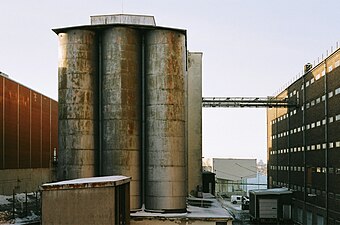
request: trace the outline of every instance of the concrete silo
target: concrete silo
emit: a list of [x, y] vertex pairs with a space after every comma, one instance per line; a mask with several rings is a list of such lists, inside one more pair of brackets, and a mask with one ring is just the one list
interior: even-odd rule
[[145, 165], [146, 174], [145, 187], [146, 191], [145, 202], [145, 207], [147, 210], [176, 211], [186, 211], [186, 198], [187, 194], [186, 175], [186, 147], [185, 124], [185, 103], [186, 49], [185, 34], [172, 30], [155, 29], [147, 32], [145, 39], [145, 48], [146, 54], [145, 59], [146, 107], [146, 145], [145, 149], [146, 159]]
[[95, 151], [97, 147], [97, 62], [97, 42], [95, 32], [86, 30], [75, 29], [59, 33], [59, 66], [58, 70], [59, 84], [59, 144], [58, 179], [70, 179], [82, 177], [91, 177], [95, 175]]
[[101, 44], [101, 57], [102, 71], [101, 92], [102, 98], [101, 102], [102, 106], [102, 154], [101, 159], [102, 175], [114, 175], [121, 174], [131, 177], [130, 190], [130, 206], [132, 210], [141, 209], [141, 72], [141, 36], [138, 30], [126, 27], [113, 27], [102, 31]]
[[[155, 26], [153, 18], [140, 16], [122, 15], [107, 15], [91, 17], [91, 25], [55, 29], [60, 41], [59, 82], [59, 138], [60, 148], [58, 164], [59, 179], [71, 179], [102, 175], [123, 175], [131, 177], [131, 200], [130, 205], [132, 210], [139, 209], [145, 202], [145, 208], [150, 211], [179, 212], [186, 210], [186, 197], [188, 192], [187, 179], [188, 131], [187, 120], [187, 76], [186, 31], [182, 30]], [[199, 167], [194, 171], [200, 171]]]

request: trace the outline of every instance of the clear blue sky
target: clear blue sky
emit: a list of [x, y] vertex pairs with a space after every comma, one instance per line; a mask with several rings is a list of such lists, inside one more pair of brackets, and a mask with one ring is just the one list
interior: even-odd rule
[[[181, 0], [110, 0], [43, 0], [1, 0], [0, 5], [0, 71], [7, 73], [13, 79], [50, 97], [57, 99], [57, 79], [58, 45], [57, 37], [51, 30], [52, 28], [75, 25], [89, 24], [89, 15], [121, 13], [129, 13], [155, 15], [157, 25], [188, 29], [188, 47], [190, 51], [203, 51], [203, 96], [266, 96], [271, 95], [300, 72], [304, 64], [317, 59], [340, 40], [340, 20], [339, 16], [340, 0], [287, 0], [283, 1], [263, 0], [189, 0], [185, 1]], [[203, 109], [203, 156], [208, 157], [225, 157], [266, 159], [266, 115], [264, 109]]]

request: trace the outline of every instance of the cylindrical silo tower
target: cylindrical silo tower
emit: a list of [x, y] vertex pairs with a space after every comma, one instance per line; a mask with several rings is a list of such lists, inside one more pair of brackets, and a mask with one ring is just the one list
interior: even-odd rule
[[185, 86], [186, 64], [186, 57], [185, 34], [172, 30], [155, 29], [148, 31], [145, 37], [145, 49], [146, 53], [145, 60], [146, 69], [145, 73], [146, 87], [146, 145], [145, 149], [146, 159], [146, 177], [145, 184], [146, 188], [145, 207], [147, 210], [176, 211], [186, 211], [186, 198], [187, 194], [186, 173], [186, 163], [185, 110]]
[[103, 31], [101, 40], [102, 84], [102, 130], [103, 134], [102, 141], [103, 150], [102, 157], [102, 175], [115, 175], [119, 174], [131, 177], [130, 190], [130, 208], [133, 210], [141, 208], [141, 41], [140, 34], [138, 30], [126, 27], [113, 27]]
[[59, 39], [59, 64], [58, 68], [59, 86], [59, 140], [58, 179], [69, 179], [87, 177], [91, 177], [95, 175], [95, 152], [97, 140], [97, 112], [96, 114], [97, 106], [97, 44], [95, 32], [78, 29], [73, 29], [58, 33]]

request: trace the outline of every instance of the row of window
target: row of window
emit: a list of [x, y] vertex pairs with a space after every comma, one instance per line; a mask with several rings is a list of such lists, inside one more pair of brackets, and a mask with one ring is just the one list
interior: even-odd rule
[[[325, 101], [326, 97], [325, 93], [324, 95], [308, 102], [306, 102], [305, 107], [306, 105], [306, 109], [308, 109], [313, 106], [318, 104], [322, 101]], [[336, 95], [340, 94], [340, 88], [338, 88], [333, 91], [335, 92], [331, 91], [328, 94], [328, 98], [331, 98]], [[301, 107], [301, 110], [303, 110], [303, 107]]]
[[276, 171], [274, 170], [283, 171], [289, 171], [290, 168], [290, 171], [294, 171], [298, 172], [302, 171], [302, 172], [304, 171], [304, 167], [296, 166], [270, 166], [270, 169]]
[[[324, 69], [322, 72], [318, 74], [314, 77], [311, 78], [311, 80], [306, 80], [306, 88], [313, 84], [314, 82], [318, 80], [322, 77], [326, 75], [326, 71]], [[289, 97], [292, 97], [297, 93], [296, 90], [293, 90], [293, 91], [289, 93]], [[337, 60], [334, 65], [334, 68], [338, 68], [336, 67], [340, 66], [340, 60]], [[330, 65], [328, 68], [328, 72], [331, 72], [333, 69], [333, 65]], [[301, 86], [301, 90], [303, 90], [304, 86], [302, 84]]]
[[[315, 128], [326, 124], [326, 119], [322, 119], [324, 120], [317, 121], [309, 124], [304, 125], [306, 126], [297, 127], [288, 131], [285, 131], [278, 134], [277, 135], [275, 134], [271, 136], [271, 140], [275, 140], [275, 139], [284, 137], [289, 135], [289, 133], [292, 134], [298, 133], [304, 131], [305, 129], [307, 130]], [[340, 121], [340, 114], [337, 115], [333, 117], [328, 117], [328, 122], [329, 124], [334, 122], [335, 121]]]
[[[290, 184], [290, 185], [284, 182], [279, 182], [273, 181], [273, 185], [284, 187], [288, 188], [294, 191], [297, 191], [304, 192], [305, 190], [304, 186], [297, 185], [293, 184]], [[306, 190], [307, 194], [309, 194], [326, 197], [326, 191], [315, 188], [307, 187]], [[340, 193], [338, 194], [339, 193], [328, 192], [328, 195], [330, 199], [335, 199], [340, 201]]]
[[[321, 101], [325, 101], [326, 97], [326, 95], [324, 95], [322, 96], [317, 98], [306, 103], [305, 105], [306, 109], [308, 109], [315, 105], [319, 104]], [[277, 118], [272, 120], [270, 123], [272, 125], [278, 122], [282, 121], [290, 116], [292, 116], [296, 114], [297, 113], [296, 109], [288, 113], [281, 116]], [[328, 94], [328, 98], [331, 98], [336, 95], [340, 94], [340, 87], [334, 90], [334, 92], [332, 91], [331, 90]], [[301, 110], [303, 110], [303, 106], [302, 105]]]
[[[305, 170], [303, 166], [288, 166], [284, 165], [278, 166], [272, 166], [274, 165], [270, 166], [270, 169], [274, 171], [285, 171], [300, 172], [304, 172], [304, 170]], [[308, 167], [312, 173], [327, 173], [327, 168], [325, 167]], [[328, 169], [328, 174], [331, 174], [340, 175], [340, 168], [336, 168], [330, 167]]]
[[[283, 154], [291, 152], [291, 153], [296, 152], [300, 152], [305, 150], [304, 146], [300, 147], [293, 147], [284, 149], [274, 150], [270, 151], [270, 155]], [[323, 143], [321, 144], [307, 145], [306, 148], [307, 151], [322, 150], [322, 149], [325, 150], [327, 146], [327, 143]], [[331, 149], [335, 147], [338, 148], [340, 148], [340, 141], [336, 141], [338, 142], [332, 142], [328, 143], [328, 148]]]

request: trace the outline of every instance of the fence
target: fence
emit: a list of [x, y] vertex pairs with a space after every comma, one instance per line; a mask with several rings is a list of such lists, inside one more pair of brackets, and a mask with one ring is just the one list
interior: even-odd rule
[[26, 193], [17, 193], [13, 190], [12, 196], [0, 196], [0, 224], [4, 222], [10, 223], [21, 222], [36, 224], [39, 224], [41, 212], [41, 196], [39, 191], [30, 193], [24, 192]]

